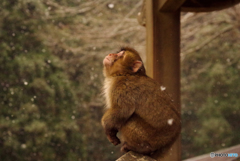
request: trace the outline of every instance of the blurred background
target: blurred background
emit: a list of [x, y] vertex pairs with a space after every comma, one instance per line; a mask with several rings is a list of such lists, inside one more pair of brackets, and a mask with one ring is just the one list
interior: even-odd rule
[[[68, 161], [101, 161], [114, 160], [120, 156], [119, 148], [112, 145], [107, 140], [100, 123], [104, 107], [101, 91], [103, 81], [102, 68], [102, 60], [107, 54], [118, 51], [121, 46], [130, 45], [140, 52], [144, 61], [146, 52], [146, 29], [137, 22], [137, 17], [142, 5], [142, 0], [117, 0], [113, 1], [107, 0], [1, 0], [0, 5], [0, 149], [0, 159], [4, 161]], [[206, 13], [181, 13], [181, 70], [182, 132], [182, 159], [188, 158], [235, 145], [240, 144], [240, 56], [240, 4], [234, 7], [219, 11]]]

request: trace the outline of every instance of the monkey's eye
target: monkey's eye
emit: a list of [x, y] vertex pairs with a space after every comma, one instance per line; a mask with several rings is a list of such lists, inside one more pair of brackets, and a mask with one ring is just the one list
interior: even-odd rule
[[122, 51], [126, 51], [126, 48], [125, 47], [121, 47], [120, 50], [119, 52], [118, 50], [118, 53]]

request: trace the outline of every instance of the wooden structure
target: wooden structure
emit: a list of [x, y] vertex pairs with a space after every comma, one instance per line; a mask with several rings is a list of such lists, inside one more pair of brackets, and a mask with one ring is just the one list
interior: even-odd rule
[[[206, 154], [192, 158], [184, 160], [185, 161], [214, 161], [212, 160], [217, 161], [240, 161], [240, 157], [239, 156], [237, 157], [218, 157], [210, 158], [210, 154]], [[240, 145], [238, 145], [228, 148], [217, 151], [215, 153], [221, 154], [222, 153], [238, 153], [236, 154], [240, 155]]]
[[[179, 110], [180, 110], [180, 11], [191, 12], [202, 12], [218, 10], [226, 8], [234, 5], [240, 2], [240, 0], [144, 0], [142, 10], [138, 18], [140, 25], [146, 26], [147, 36], [147, 59], [146, 66], [148, 75], [152, 77], [166, 87], [167, 91], [172, 94], [174, 100]], [[181, 152], [180, 139], [178, 139], [172, 147], [172, 148], [169, 152], [161, 161], [177, 161], [181, 160]]]
[[133, 152], [131, 152], [131, 151], [127, 153], [115, 161], [156, 161], [155, 159], [151, 158], [148, 156], [144, 156], [144, 155]]

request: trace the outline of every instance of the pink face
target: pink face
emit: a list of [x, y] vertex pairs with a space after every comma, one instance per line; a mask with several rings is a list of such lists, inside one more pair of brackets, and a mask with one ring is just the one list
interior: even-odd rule
[[113, 53], [106, 56], [103, 61], [103, 65], [106, 66], [112, 66], [114, 62], [124, 55], [124, 51], [120, 51], [119, 53], [115, 54], [113, 54]]

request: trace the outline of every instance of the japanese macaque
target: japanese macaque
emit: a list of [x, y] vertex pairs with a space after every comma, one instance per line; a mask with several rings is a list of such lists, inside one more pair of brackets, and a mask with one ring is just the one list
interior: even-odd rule
[[[127, 47], [121, 49], [119, 52], [107, 55], [103, 61], [105, 81], [103, 90], [106, 100], [106, 111], [102, 118], [101, 122], [108, 139], [112, 144], [117, 145], [121, 143], [121, 151], [127, 152], [132, 151], [143, 154], [148, 155], [154, 154], [155, 151], [164, 150], [164, 151], [172, 145], [179, 135], [181, 128], [180, 114], [176, 109], [171, 98], [161, 86], [151, 78], [147, 76], [143, 63], [137, 51], [131, 48]], [[121, 133], [118, 139], [117, 133]]]

